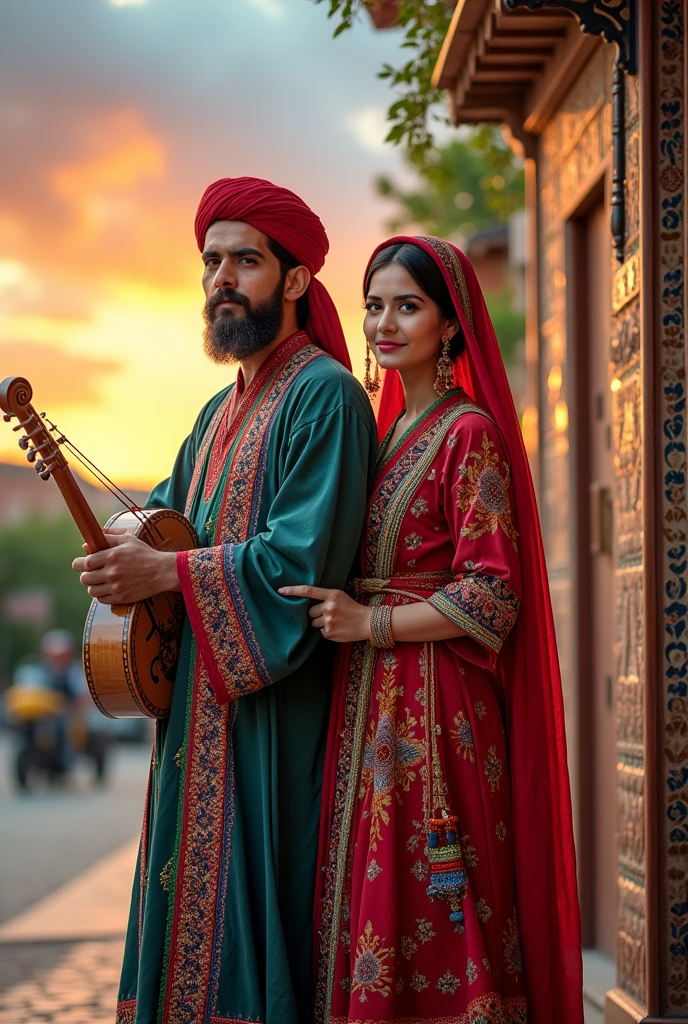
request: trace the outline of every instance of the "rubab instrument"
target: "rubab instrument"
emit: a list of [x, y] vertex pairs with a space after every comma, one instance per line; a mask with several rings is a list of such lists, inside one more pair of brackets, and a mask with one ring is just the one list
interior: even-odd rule
[[[143, 717], [162, 718], [169, 714], [184, 614], [183, 599], [179, 593], [162, 593], [130, 605], [109, 605], [93, 600], [85, 624], [83, 644], [83, 663], [91, 696], [101, 712], [111, 718]], [[125, 510], [110, 517], [105, 527], [124, 528], [156, 549], [170, 551], [188, 550], [197, 546], [198, 538], [191, 523], [176, 510], [139, 509], [73, 445], [43, 413], [37, 413], [31, 403], [33, 395], [29, 382], [21, 377], [7, 377], [0, 385], [0, 405], [6, 422], [18, 421], [12, 430], [21, 433], [17, 443], [42, 479], [55, 481], [90, 553], [106, 549], [109, 545], [99, 524], [70, 469], [64, 453], [65, 448], [99, 479], [125, 505]]]

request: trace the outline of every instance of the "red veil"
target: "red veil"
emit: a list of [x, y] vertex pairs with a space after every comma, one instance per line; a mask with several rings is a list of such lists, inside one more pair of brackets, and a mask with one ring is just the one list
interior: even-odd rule
[[[535, 496], [524, 443], [497, 340], [476, 275], [467, 257], [457, 247], [433, 237], [396, 236], [379, 245], [370, 260], [382, 249], [399, 242], [413, 243], [428, 253], [441, 270], [453, 300], [466, 341], [465, 351], [455, 366], [455, 382], [494, 419], [503, 438], [511, 467], [520, 542], [522, 585], [521, 606], [516, 626], [497, 663], [507, 707], [517, 900], [528, 1000], [529, 1024], [579, 1024], [583, 1021], [581, 938], [562, 690], [546, 567]], [[378, 416], [381, 437], [404, 407], [403, 389], [396, 370], [386, 373]]]

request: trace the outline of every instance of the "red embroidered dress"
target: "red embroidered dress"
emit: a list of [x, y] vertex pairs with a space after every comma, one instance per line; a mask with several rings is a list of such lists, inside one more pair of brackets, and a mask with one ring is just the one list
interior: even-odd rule
[[[364, 539], [365, 582], [370, 602], [403, 603], [424, 598], [465, 629], [468, 636], [436, 644], [400, 643], [386, 653], [361, 643], [342, 649], [350, 671], [340, 671], [333, 700], [340, 717], [331, 723], [328, 764], [337, 766], [337, 787], [329, 826], [319, 927], [321, 934], [317, 1019], [331, 1022], [428, 1021], [458, 1024], [520, 1024], [528, 1019], [515, 905], [510, 793], [503, 716], [492, 675], [495, 660], [518, 614], [520, 580], [517, 530], [513, 519], [509, 468], [495, 423], [455, 390], [425, 413], [389, 454], [383, 441]], [[427, 897], [430, 878], [426, 831], [428, 777], [425, 720], [433, 681], [438, 751], [449, 809], [458, 817], [458, 833], [468, 878], [468, 891], [462, 903], [464, 927], [450, 921], [448, 903]]]
[[[399, 644], [386, 664], [366, 643], [341, 654], [331, 719], [324, 781], [316, 923], [321, 932], [316, 1020], [423, 1022], [450, 1024], [517, 1024], [527, 1015], [528, 1024], [583, 1024], [581, 937], [562, 691], [543, 545], [528, 460], [497, 340], [475, 272], [465, 254], [449, 243], [433, 237], [396, 236], [383, 242], [371, 257], [395, 242], [417, 245], [433, 259], [449, 290], [466, 347], [454, 366], [454, 379], [478, 409], [456, 409], [456, 422], [448, 423], [456, 395], [429, 412], [388, 458], [385, 451], [368, 520], [364, 587], [370, 601], [425, 597], [466, 628], [470, 638], [426, 646]], [[423, 872], [422, 819], [411, 817], [412, 806], [429, 814], [430, 894], [449, 898], [425, 911], [410, 868]], [[385, 374], [377, 424], [383, 433], [403, 409], [403, 388], [394, 371]], [[466, 936], [447, 931], [437, 906], [460, 920], [462, 901]], [[435, 814], [423, 805], [423, 771], [431, 785]], [[426, 765], [417, 760], [427, 729], [431, 740]], [[462, 862], [453, 841], [465, 836]], [[374, 810], [381, 837], [369, 830]], [[407, 650], [424, 662], [414, 671]], [[431, 573], [413, 582], [407, 573]], [[444, 827], [457, 815], [457, 830]]]

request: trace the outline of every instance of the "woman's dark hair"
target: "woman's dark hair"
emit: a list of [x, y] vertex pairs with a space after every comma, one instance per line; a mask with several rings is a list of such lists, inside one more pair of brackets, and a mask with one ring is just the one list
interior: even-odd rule
[[[272, 253], [279, 261], [283, 283], [289, 270], [293, 269], [302, 264], [270, 236], [266, 236], [268, 247]], [[296, 301], [296, 309], [297, 325], [300, 330], [304, 330], [308, 319], [308, 309], [307, 292]]]
[[[429, 254], [419, 246], [412, 243], [395, 243], [381, 250], [372, 261], [364, 285], [364, 293], [368, 294], [372, 277], [377, 270], [394, 263], [399, 263], [408, 271], [418, 285], [438, 307], [442, 317], [456, 321], [458, 316], [447, 285], [439, 268]], [[459, 323], [458, 331], [452, 338], [450, 344], [450, 356], [453, 361], [461, 355], [465, 347], [465, 341], [462, 329]]]

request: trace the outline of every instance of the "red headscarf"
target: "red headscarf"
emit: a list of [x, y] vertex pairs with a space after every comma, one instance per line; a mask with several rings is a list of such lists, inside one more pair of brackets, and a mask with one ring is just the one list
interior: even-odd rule
[[238, 220], [249, 224], [273, 239], [310, 271], [313, 276], [307, 292], [308, 316], [306, 330], [312, 341], [351, 370], [351, 363], [338, 314], [327, 290], [315, 277], [322, 267], [329, 248], [328, 239], [320, 219], [299, 197], [289, 190], [275, 185], [266, 180], [251, 177], [221, 178], [207, 187], [200, 201], [195, 221], [195, 233], [199, 250], [203, 251], [207, 229], [215, 220]]
[[[520, 612], [513, 634], [498, 660], [498, 671], [507, 706], [517, 901], [528, 999], [529, 1024], [579, 1024], [583, 1021], [581, 939], [562, 689], [548, 582], [535, 496], [527, 456], [497, 340], [475, 272], [464, 253], [438, 238], [398, 236], [385, 241], [374, 251], [371, 262], [380, 250], [397, 243], [414, 243], [430, 255], [441, 271], [451, 295], [467, 345], [455, 368], [455, 380], [496, 423], [505, 442], [512, 473], [516, 518], [520, 536], [522, 589]], [[378, 417], [381, 437], [404, 407], [404, 393], [397, 372], [386, 372]]]

